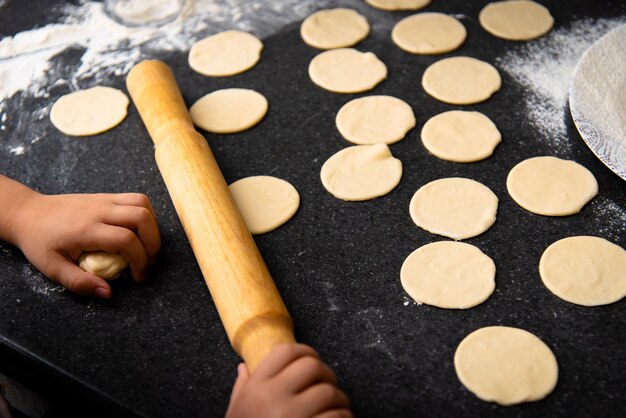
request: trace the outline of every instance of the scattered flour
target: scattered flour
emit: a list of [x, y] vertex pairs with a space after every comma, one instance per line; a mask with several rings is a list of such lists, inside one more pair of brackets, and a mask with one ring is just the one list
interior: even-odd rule
[[568, 96], [569, 82], [578, 61], [587, 48], [612, 29], [624, 23], [623, 18], [617, 19], [585, 19], [574, 21], [571, 25], [554, 30], [545, 36], [534, 41], [517, 45], [512, 48], [504, 55], [495, 59], [500, 69], [508, 73], [523, 86], [528, 119], [533, 125], [539, 140], [552, 145], [554, 155], [565, 158], [570, 157], [571, 149], [567, 136], [566, 122], [569, 118]]
[[592, 201], [593, 207], [593, 212], [597, 215], [592, 219], [596, 224], [592, 226], [592, 231], [597, 231], [596, 234], [613, 242], [617, 242], [625, 236], [626, 232], [626, 209], [622, 208], [615, 202], [600, 195]]
[[[168, 51], [186, 51], [193, 42], [206, 36], [227, 29], [234, 28], [251, 32], [260, 37], [267, 36], [288, 23], [299, 20], [325, 3], [312, 0], [287, 0], [276, 2], [265, 0], [187, 0], [185, 8], [175, 20], [160, 26], [125, 26], [110, 18], [102, 2], [84, 1], [77, 5], [65, 5], [61, 10], [65, 17], [57, 24], [51, 24], [3, 38], [0, 42], [0, 103], [18, 92], [37, 97], [47, 97], [51, 86], [65, 83], [77, 88], [85, 79], [91, 86], [105, 81], [112, 75], [123, 76], [137, 61]], [[52, 64], [52, 57], [69, 48], [80, 48], [84, 50], [77, 66], [71, 69], [55, 68]], [[160, 5], [165, 7], [171, 0], [149, 0], [149, 7], [143, 7], [143, 18], [151, 18]], [[130, 13], [135, 22], [141, 21], [140, 8], [130, 11], [126, 9], [126, 18]]]

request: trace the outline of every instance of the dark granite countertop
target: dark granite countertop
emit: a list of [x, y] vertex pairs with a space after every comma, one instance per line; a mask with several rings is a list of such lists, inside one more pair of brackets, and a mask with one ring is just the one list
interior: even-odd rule
[[[524, 158], [555, 153], [531, 120], [526, 88], [495, 60], [523, 45], [493, 38], [481, 29], [476, 18], [485, 1], [435, 0], [425, 10], [459, 14], [469, 33], [465, 44], [451, 55], [470, 55], [496, 64], [503, 78], [503, 87], [490, 101], [467, 108], [485, 112], [500, 128], [504, 139], [491, 158], [474, 164], [454, 164], [430, 156], [419, 140], [419, 129], [430, 116], [454, 108], [429, 98], [418, 83], [425, 68], [439, 57], [412, 57], [391, 44], [389, 23], [409, 14], [375, 11], [356, 1], [338, 2], [358, 7], [374, 25], [371, 35], [357, 48], [374, 52], [389, 66], [389, 77], [372, 93], [396, 95], [414, 106], [419, 127], [390, 149], [404, 164], [404, 177], [396, 189], [382, 198], [360, 203], [343, 202], [328, 195], [319, 182], [319, 168], [330, 155], [348, 145], [334, 128], [334, 115], [341, 105], [356, 96], [331, 94], [315, 87], [307, 77], [308, 62], [318, 52], [301, 43], [297, 23], [264, 40], [263, 60], [252, 70], [234, 78], [208, 79], [190, 71], [184, 52], [168, 52], [159, 57], [173, 67], [188, 105], [213, 89], [235, 86], [253, 88], [267, 96], [271, 109], [263, 122], [250, 131], [225, 137], [204, 133], [229, 183], [247, 175], [270, 174], [290, 181], [299, 191], [302, 205], [293, 219], [273, 232], [255, 238], [294, 321], [298, 340], [313, 345], [339, 375], [340, 385], [350, 396], [357, 417], [473, 416], [492, 417], [609, 417], [626, 413], [626, 301], [589, 309], [559, 300], [542, 285], [537, 268], [542, 251], [555, 240], [572, 235], [598, 235], [626, 248], [626, 184], [596, 159], [579, 136], [563, 103], [566, 150], [560, 156], [578, 161], [592, 171], [600, 184], [600, 193], [579, 215], [557, 218], [537, 216], [523, 210], [507, 194], [505, 181], [508, 171]], [[54, 285], [37, 272], [16, 248], [0, 242], [0, 371], [59, 401], [90, 409], [84, 415], [159, 417], [223, 417], [239, 359], [232, 350], [153, 159], [153, 146], [133, 105], [121, 126], [92, 138], [68, 138], [53, 128], [46, 117], [31, 128], [44, 136], [20, 156], [10, 152], [8, 144], [17, 131], [10, 120], [0, 134], [0, 172], [45, 193], [110, 192], [146, 192], [155, 206], [163, 241], [161, 254], [146, 283], [138, 286], [126, 278], [113, 283], [114, 297], [108, 302], [81, 298]], [[497, 267], [496, 291], [483, 305], [464, 311], [444, 310], [410, 303], [400, 284], [399, 269], [406, 256], [419, 246], [442, 239], [414, 226], [407, 211], [410, 198], [420, 186], [439, 177], [471, 177], [490, 187], [500, 199], [498, 220], [487, 233], [468, 240], [494, 259]], [[536, 334], [552, 348], [560, 365], [559, 385], [544, 401], [505, 408], [481, 401], [460, 385], [451, 362], [457, 345], [467, 334], [479, 327], [498, 324], [520, 327]], [[580, 19], [626, 18], [624, 1], [543, 1], [556, 19], [555, 31], [567, 29]], [[54, 21], [56, 10], [48, 1], [14, 1], [0, 10], [0, 35], [5, 36]], [[53, 102], [68, 89], [53, 89], [50, 97], [12, 99], [5, 101], [5, 112], [29, 112]], [[124, 78], [112, 76], [109, 84], [124, 89]], [[75, 60], [75, 51], [63, 52], [57, 60]]]

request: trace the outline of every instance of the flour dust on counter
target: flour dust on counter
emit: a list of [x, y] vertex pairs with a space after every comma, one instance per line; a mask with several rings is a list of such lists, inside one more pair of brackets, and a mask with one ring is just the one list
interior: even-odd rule
[[[13, 143], [8, 144], [7, 151], [21, 146], [26, 153], [32, 144], [45, 136], [45, 129], [40, 126], [38, 114], [15, 116], [19, 109], [24, 108], [31, 98], [48, 98], [59, 89], [65, 89], [66, 93], [111, 82], [112, 78], [123, 78], [133, 65], [144, 59], [176, 51], [187, 51], [194, 42], [209, 35], [229, 29], [236, 29], [249, 32], [259, 37], [268, 36], [288, 24], [302, 19], [318, 8], [326, 5], [329, 1], [291, 0], [272, 2], [265, 0], [194, 0], [172, 21], [162, 25], [145, 25], [135, 24], [147, 16], [134, 15], [135, 23], [131, 26], [122, 25], [110, 17], [102, 2], [96, 1], [83, 1], [77, 4], [56, 5], [62, 16], [58, 22], [36, 27], [2, 38], [0, 44], [0, 133], [10, 130]], [[81, 57], [72, 64], [58, 65], [56, 56], [71, 49]], [[145, 14], [158, 7], [158, 3], [167, 4], [170, 0], [153, 0]], [[50, 110], [51, 102], [42, 109], [47, 114]]]
[[502, 71], [506, 72], [523, 87], [523, 95], [526, 118], [533, 125], [536, 140], [551, 150], [553, 155], [565, 158], [572, 157], [572, 145], [569, 140], [567, 130], [567, 122], [570, 117], [567, 103], [568, 99], [569, 83], [577, 63], [582, 55], [593, 43], [611, 30], [626, 22], [623, 18], [597, 19], [583, 18], [553, 30], [546, 35], [532, 42], [513, 45], [503, 54], [495, 58], [495, 62]]

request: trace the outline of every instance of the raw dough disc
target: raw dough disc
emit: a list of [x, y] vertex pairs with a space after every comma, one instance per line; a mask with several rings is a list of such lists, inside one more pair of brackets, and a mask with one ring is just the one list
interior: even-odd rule
[[348, 201], [359, 201], [372, 199], [387, 194], [396, 187], [402, 177], [402, 165], [401, 161], [393, 157], [387, 145], [383, 143], [378, 143], [371, 145], [359, 145], [346, 148], [338, 152], [328, 159], [322, 167], [320, 176], [323, 185], [331, 194], [340, 199]]
[[455, 309], [465, 309], [473, 307], [485, 301], [493, 292], [495, 288], [495, 276], [496, 268], [493, 260], [473, 245], [450, 241], [443, 241], [428, 244], [419, 248], [410, 254], [403, 263], [400, 274], [402, 286], [409, 295], [418, 303], [422, 303], [442, 308]]
[[347, 47], [354, 45], [363, 39], [368, 35], [370, 29], [367, 19], [354, 10], [346, 8], [337, 8], [333, 9], [321, 10], [311, 15], [304, 20], [300, 28], [300, 34], [305, 43], [313, 47], [320, 49], [329, 49]]
[[439, 54], [449, 52], [455, 50], [465, 41], [467, 34], [466, 30], [462, 23], [452, 16], [442, 13], [419, 13], [405, 18], [399, 21], [394, 27], [391, 34], [392, 40], [397, 46], [407, 52], [415, 54]]
[[491, 156], [495, 148], [501, 142], [501, 135], [495, 124], [486, 116], [480, 112], [468, 111], [449, 111], [437, 115], [428, 120], [421, 130], [421, 138], [424, 145], [433, 155], [445, 160], [457, 162], [475, 162]]
[[511, 0], [491, 3], [486, 5], [481, 11], [479, 15], [479, 21], [482, 27], [488, 32], [495, 36], [508, 40], [530, 40], [541, 36], [548, 32], [553, 26], [554, 20], [547, 8], [533, 1], [523, 0]]
[[91, 88], [74, 92], [63, 96], [56, 101], [51, 110], [50, 117], [52, 124], [64, 134], [74, 136], [85, 136], [98, 134], [113, 128], [123, 121], [127, 114], [129, 99], [122, 91], [111, 87], [97, 86]]
[[287, 222], [295, 213], [299, 207], [300, 199], [297, 190], [287, 181], [271, 176], [252, 176], [235, 181], [228, 187], [249, 230], [253, 234], [262, 234], [273, 230]]
[[476, 181], [470, 179], [458, 178], [446, 178], [433, 181], [421, 187], [414, 195], [411, 200], [409, 209], [412, 220], [420, 227], [432, 233], [448, 237], [457, 240], [464, 239], [479, 235], [491, 227], [496, 219], [498, 200], [497, 196], [487, 187]]
[[205, 38], [193, 44], [190, 50], [188, 61], [190, 66], [194, 71], [207, 76], [220, 77], [236, 75], [245, 71], [251, 68], [259, 61], [263, 45], [261, 41], [253, 35], [245, 32], [234, 30], [229, 30]]
[[602, 238], [590, 236], [576, 236], [559, 240], [551, 245], [544, 251], [539, 264], [539, 272], [545, 286], [558, 297], [572, 303], [585, 306], [595, 306], [609, 304], [620, 300], [626, 296], [626, 251], [620, 247]]
[[416, 121], [412, 108], [404, 101], [391, 96], [377, 95], [379, 96], [368, 96], [351, 100], [340, 109], [336, 117], [336, 125], [340, 133], [346, 140], [358, 144], [371, 144], [381, 142], [388, 144], [397, 142], [404, 138], [408, 131], [415, 127]]
[[457, 375], [463, 385], [481, 399], [490, 402], [495, 402], [501, 405], [510, 405], [540, 400], [552, 392], [558, 382], [558, 365], [555, 356], [546, 344], [530, 332], [517, 328], [502, 326], [491, 326], [476, 330], [464, 338], [457, 348], [454, 357], [454, 363]]
[[372, 89], [387, 77], [387, 69], [384, 63], [377, 58], [375, 54], [369, 52], [363, 53], [351, 48], [341, 48], [323, 52], [314, 57], [308, 68], [309, 75], [313, 83], [327, 90], [338, 93], [357, 93], [367, 91]]
[[118, 278], [122, 270], [124, 270], [128, 265], [127, 261], [120, 255], [111, 253], [101, 252], [84, 252], [78, 260], [79, 267], [88, 272], [104, 278], [106, 280], [112, 280]]
[[373, 7], [378, 9], [390, 11], [407, 10], [416, 10], [424, 7], [429, 4], [432, 0], [365, 0], [367, 4]]
[[267, 113], [268, 103], [265, 97], [259, 93], [248, 89], [231, 88], [215, 91], [202, 97], [191, 106], [190, 113], [195, 125], [207, 131], [221, 134], [240, 132], [252, 127], [261, 121]]
[[549, 216], [564, 216], [578, 213], [598, 192], [598, 184], [592, 173], [584, 167], [576, 162], [549, 156], [542, 156], [525, 160], [516, 165], [509, 173], [507, 180], [507, 188], [511, 196], [520, 206], [529, 211], [537, 214]]
[[422, 83], [423, 87], [428, 94], [445, 103], [462, 105], [478, 103], [488, 99], [501, 88], [501, 78], [496, 68], [489, 64], [474, 58], [461, 56], [442, 59], [429, 66], [423, 74]]

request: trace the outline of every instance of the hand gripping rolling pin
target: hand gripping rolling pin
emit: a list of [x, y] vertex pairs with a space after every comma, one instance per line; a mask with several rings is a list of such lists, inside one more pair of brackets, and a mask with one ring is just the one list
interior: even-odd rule
[[266, 266], [239, 212], [205, 138], [196, 131], [170, 68], [160, 61], [145, 61], [136, 65], [127, 76], [127, 88], [155, 145], [155, 156], [157, 164], [216, 306], [233, 348], [242, 356], [251, 372], [272, 348], [280, 343], [295, 343], [292, 321]]

